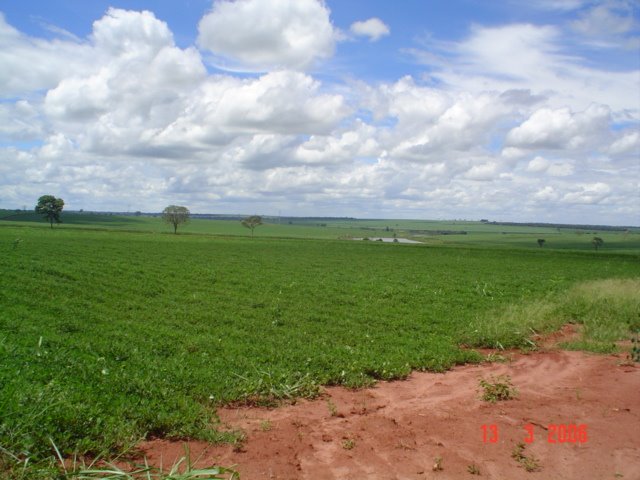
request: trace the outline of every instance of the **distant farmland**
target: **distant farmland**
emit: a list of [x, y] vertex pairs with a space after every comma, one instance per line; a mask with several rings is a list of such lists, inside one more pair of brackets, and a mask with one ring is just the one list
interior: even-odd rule
[[[545, 239], [543, 249], [593, 250], [592, 240], [595, 235], [604, 239], [604, 251], [613, 252], [640, 253], [640, 227], [606, 227], [588, 226], [509, 224], [463, 221], [439, 221], [382, 219], [372, 220], [343, 218], [265, 217], [265, 224], [256, 230], [256, 235], [263, 237], [331, 239], [378, 237], [398, 237], [416, 240], [433, 245], [456, 245], [485, 247], [506, 246], [531, 249], [539, 249], [538, 239]], [[141, 216], [91, 213], [63, 213], [63, 224], [55, 226], [62, 229], [68, 228], [99, 229], [164, 233], [173, 233], [158, 217], [145, 214]], [[219, 215], [206, 219], [196, 216], [186, 225], [180, 227], [179, 233], [230, 236], [248, 236], [248, 231], [240, 223], [241, 216], [230, 217]], [[35, 225], [46, 226], [41, 217], [34, 213], [17, 211], [0, 210], [0, 225]]]

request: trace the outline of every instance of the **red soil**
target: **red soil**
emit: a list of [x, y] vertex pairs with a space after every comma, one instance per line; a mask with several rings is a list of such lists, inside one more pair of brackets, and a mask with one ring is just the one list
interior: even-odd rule
[[[338, 387], [327, 388], [325, 397], [274, 409], [252, 408], [230, 408], [219, 410], [220, 419], [231, 428], [241, 428], [248, 434], [240, 452], [227, 445], [215, 446], [200, 442], [190, 442], [192, 458], [201, 456], [198, 465], [236, 466], [243, 480], [274, 479], [532, 479], [640, 479], [640, 366], [626, 364], [624, 356], [604, 356], [562, 351], [528, 354], [512, 353], [510, 362], [461, 366], [443, 374], [414, 373], [405, 381], [381, 382], [374, 387], [356, 391]], [[516, 399], [491, 404], [480, 400], [479, 379], [507, 374], [520, 393]], [[140, 448], [151, 464], [169, 465], [184, 455], [183, 444], [157, 440], [142, 444]], [[523, 456], [536, 458], [538, 472], [527, 472], [522, 463], [511, 457], [516, 445], [527, 438], [526, 424], [533, 425], [534, 441], [525, 445]], [[586, 425], [588, 438], [585, 442], [561, 442], [559, 427], [553, 425]], [[483, 441], [484, 424], [488, 439], [492, 436], [492, 424], [498, 428], [498, 442]], [[473, 465], [479, 470], [479, 477], [468, 471]], [[439, 457], [441, 469], [433, 469]]]

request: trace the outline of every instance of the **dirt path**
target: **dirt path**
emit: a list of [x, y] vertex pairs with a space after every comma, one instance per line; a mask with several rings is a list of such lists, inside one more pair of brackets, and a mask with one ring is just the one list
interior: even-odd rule
[[[211, 446], [197, 442], [191, 443], [192, 456], [202, 455], [201, 464], [235, 465], [243, 480], [274, 479], [474, 479], [640, 479], [640, 366], [623, 365], [624, 356], [597, 356], [578, 352], [550, 351], [526, 355], [513, 353], [511, 362], [461, 366], [443, 374], [415, 373], [406, 381], [381, 382], [373, 388], [355, 391], [337, 387], [327, 388], [325, 397], [275, 409], [248, 408], [224, 409], [218, 412], [225, 423], [245, 430], [248, 438], [241, 451], [233, 451], [232, 446]], [[492, 404], [479, 400], [478, 379], [508, 374], [519, 391], [517, 399]], [[181, 443], [154, 441], [141, 445], [151, 463], [169, 465], [184, 453]], [[559, 425], [586, 425], [587, 439], [583, 442], [562, 442], [565, 430]], [[517, 445], [528, 437], [526, 424], [533, 425], [533, 442], [525, 443], [519, 461], [511, 457]], [[530, 467], [538, 466], [538, 471], [527, 472], [524, 465], [528, 460]], [[437, 458], [441, 458], [440, 470], [434, 470]], [[474, 466], [481, 475], [470, 473]], [[496, 428], [498, 439], [492, 443]]]

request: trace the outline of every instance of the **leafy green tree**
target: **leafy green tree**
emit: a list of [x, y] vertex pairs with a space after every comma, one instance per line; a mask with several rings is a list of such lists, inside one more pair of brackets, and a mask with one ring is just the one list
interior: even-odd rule
[[594, 237], [592, 240], [592, 244], [597, 252], [598, 248], [602, 246], [604, 242], [602, 238], [598, 237]]
[[38, 202], [35, 208], [35, 212], [42, 215], [50, 224], [52, 229], [54, 221], [57, 223], [61, 223], [60, 215], [64, 206], [64, 200], [51, 195], [43, 195], [38, 200]]
[[190, 211], [186, 207], [182, 206], [170, 205], [165, 208], [162, 213], [162, 218], [166, 223], [171, 224], [174, 228], [174, 234], [177, 234], [177, 229], [179, 225], [183, 224], [188, 222], [190, 218]]
[[246, 218], [241, 221], [241, 224], [245, 227], [250, 229], [251, 231], [252, 236], [253, 238], [255, 228], [263, 224], [262, 217], [257, 215], [253, 215]]

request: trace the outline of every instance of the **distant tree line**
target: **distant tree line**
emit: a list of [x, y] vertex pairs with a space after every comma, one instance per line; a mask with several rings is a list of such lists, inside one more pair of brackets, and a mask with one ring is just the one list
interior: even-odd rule
[[482, 222], [490, 225], [513, 226], [524, 226], [533, 227], [556, 228], [593, 231], [620, 231], [622, 232], [635, 227], [625, 226], [590, 225], [574, 224], [539, 223], [535, 222], [531, 223], [505, 222], [495, 222], [484, 221]]

